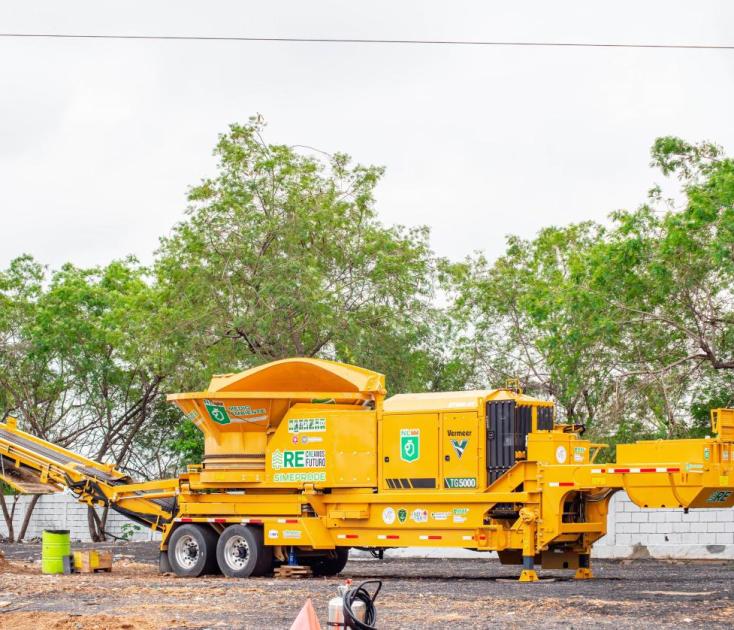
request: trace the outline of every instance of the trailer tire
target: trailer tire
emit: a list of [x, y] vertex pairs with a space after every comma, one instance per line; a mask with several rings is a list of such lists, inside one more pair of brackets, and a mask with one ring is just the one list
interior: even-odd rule
[[163, 574], [168, 573], [172, 573], [173, 571], [170, 561], [168, 557], [168, 551], [161, 551], [159, 555], [159, 573]]
[[198, 577], [204, 574], [218, 573], [216, 559], [217, 534], [209, 525], [187, 524], [175, 529], [168, 544], [168, 561], [174, 573], [180, 577]]
[[229, 525], [219, 537], [216, 555], [218, 564], [221, 571], [225, 576], [238, 578], [259, 577], [270, 571], [273, 563], [273, 548], [264, 544], [263, 528], [258, 527], [239, 525]]
[[311, 564], [312, 573], [316, 576], [334, 576], [338, 574], [343, 570], [347, 563], [349, 554], [349, 547], [337, 547], [334, 551], [334, 555], [319, 559]]

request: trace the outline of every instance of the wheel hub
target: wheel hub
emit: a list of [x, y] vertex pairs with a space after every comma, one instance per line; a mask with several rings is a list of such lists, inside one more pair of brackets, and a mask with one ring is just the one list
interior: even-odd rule
[[186, 535], [177, 541], [175, 549], [175, 556], [179, 565], [187, 569], [193, 568], [199, 558], [199, 554], [200, 552], [198, 542], [190, 535]]
[[232, 536], [226, 543], [224, 549], [224, 557], [225, 561], [230, 568], [234, 570], [241, 570], [246, 564], [250, 555], [249, 543], [241, 536]]

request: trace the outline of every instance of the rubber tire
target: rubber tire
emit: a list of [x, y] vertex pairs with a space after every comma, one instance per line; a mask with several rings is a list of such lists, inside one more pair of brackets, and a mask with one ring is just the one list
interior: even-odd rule
[[[200, 575], [218, 573], [216, 558], [217, 534], [210, 526], [197, 524], [185, 524], [175, 529], [168, 543], [168, 560], [173, 571], [178, 577], [200, 577]], [[194, 566], [190, 568], [182, 567], [177, 561], [175, 555], [175, 546], [184, 535], [192, 535], [199, 547], [199, 556]]]
[[[238, 578], [259, 577], [271, 571], [273, 563], [273, 548], [264, 544], [263, 530], [261, 527], [238, 525], [229, 525], [219, 537], [216, 555], [219, 568], [222, 573], [228, 577]], [[227, 542], [232, 536], [240, 536], [245, 539], [249, 547], [249, 557], [243, 568], [236, 570], [231, 568], [224, 560], [224, 549]]]
[[311, 565], [312, 572], [316, 576], [335, 576], [341, 572], [347, 564], [349, 555], [349, 547], [337, 547], [334, 551], [336, 555], [316, 560]]
[[159, 573], [163, 574], [168, 573], [174, 573], [168, 557], [168, 553], [165, 551], [161, 551], [159, 555]]

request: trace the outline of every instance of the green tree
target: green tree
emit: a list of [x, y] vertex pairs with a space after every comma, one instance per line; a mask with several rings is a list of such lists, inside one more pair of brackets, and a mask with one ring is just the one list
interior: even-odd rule
[[614, 215], [615, 225], [605, 240], [597, 245], [590, 259], [599, 271], [591, 288], [603, 298], [623, 335], [618, 346], [621, 351], [621, 377], [641, 391], [652, 390], [657, 394], [648, 399], [649, 406], [657, 417], [662, 419], [669, 435], [687, 433], [689, 400], [714, 382], [723, 382], [720, 373], [734, 370], [734, 161], [722, 156], [719, 148], [708, 143], [694, 145], [677, 138], [666, 137], [656, 140], [652, 150], [653, 163], [665, 175], [675, 175], [681, 182], [682, 203], [663, 199], [659, 186], [652, 190], [649, 202], [635, 212], [619, 212]]
[[[46, 439], [125, 469], [145, 450], [141, 441], [160, 407], [163, 380], [174, 367], [170, 353], [154, 336], [159, 292], [146, 280], [146, 272], [134, 260], [116, 261], [102, 268], [82, 269], [67, 264], [48, 278], [44, 269], [26, 256], [11, 263], [10, 268], [0, 276], [0, 296], [5, 306], [1, 320], [0, 377], [4, 415], [17, 414], [23, 428]], [[103, 538], [104, 519], [90, 509], [90, 530], [94, 538]], [[166, 471], [150, 467], [151, 457], [143, 457], [149, 465], [136, 467], [138, 476], [155, 477]]]
[[232, 125], [228, 133], [221, 136], [214, 152], [219, 161], [217, 174], [190, 190], [188, 219], [178, 224], [170, 237], [163, 239], [155, 267], [170, 318], [171, 343], [185, 347], [192, 358], [189, 381], [212, 370], [237, 369], [290, 356], [318, 356], [364, 364], [388, 372], [390, 386], [399, 389], [429, 378], [422, 371], [428, 350], [423, 342], [431, 326], [435, 312], [430, 303], [433, 289], [434, 263], [425, 228], [388, 227], [379, 222], [374, 207], [374, 189], [384, 171], [381, 167], [353, 165], [345, 154], [315, 157], [284, 145], [267, 144], [262, 138], [263, 121], [253, 118], [247, 125]]
[[483, 377], [498, 384], [508, 376], [519, 375], [528, 389], [553, 397], [567, 420], [589, 422], [593, 433], [627, 441], [632, 435], [668, 437], [706, 431], [701, 409], [704, 405], [730, 400], [731, 371], [734, 364], [734, 165], [714, 144], [693, 145], [677, 138], [658, 138], [652, 149], [653, 163], [665, 175], [679, 177], [683, 202], [664, 199], [659, 187], [654, 188], [647, 203], [636, 210], [613, 212], [610, 226], [605, 228], [589, 223], [543, 229], [533, 240], [509, 238], [507, 251], [492, 264], [480, 255], [457, 267], [454, 315], [466, 331], [462, 350], [476, 365], [475, 381]]
[[600, 408], [608, 399], [612, 390], [610, 380], [612, 365], [610, 353], [601, 351], [610, 333], [610, 324], [597, 297], [584, 289], [587, 251], [603, 236], [603, 230], [597, 225], [586, 223], [562, 228], [545, 228], [532, 241], [510, 236], [506, 253], [491, 264], [481, 255], [467, 261], [458, 279], [459, 290], [455, 306], [457, 316], [466, 322], [473, 338], [468, 347], [484, 377], [484, 384], [503, 386], [509, 378], [519, 377], [525, 390], [556, 399], [562, 415], [570, 422], [594, 422]]

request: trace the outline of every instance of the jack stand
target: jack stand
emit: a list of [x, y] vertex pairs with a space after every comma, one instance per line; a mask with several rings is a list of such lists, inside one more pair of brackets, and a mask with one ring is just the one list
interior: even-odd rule
[[520, 582], [535, 582], [539, 581], [538, 575], [534, 569], [534, 556], [523, 556], [523, 569], [520, 576], [518, 580]]
[[523, 569], [518, 581], [524, 583], [539, 581], [538, 575], [534, 569], [534, 565], [536, 549], [535, 545], [536, 539], [536, 529], [537, 513], [531, 509], [525, 508], [520, 509], [520, 518], [523, 524], [523, 536], [522, 565]]
[[580, 554], [579, 557], [579, 566], [575, 574], [574, 579], [579, 580], [593, 579], [593, 574], [591, 569], [590, 556], [589, 554]]

